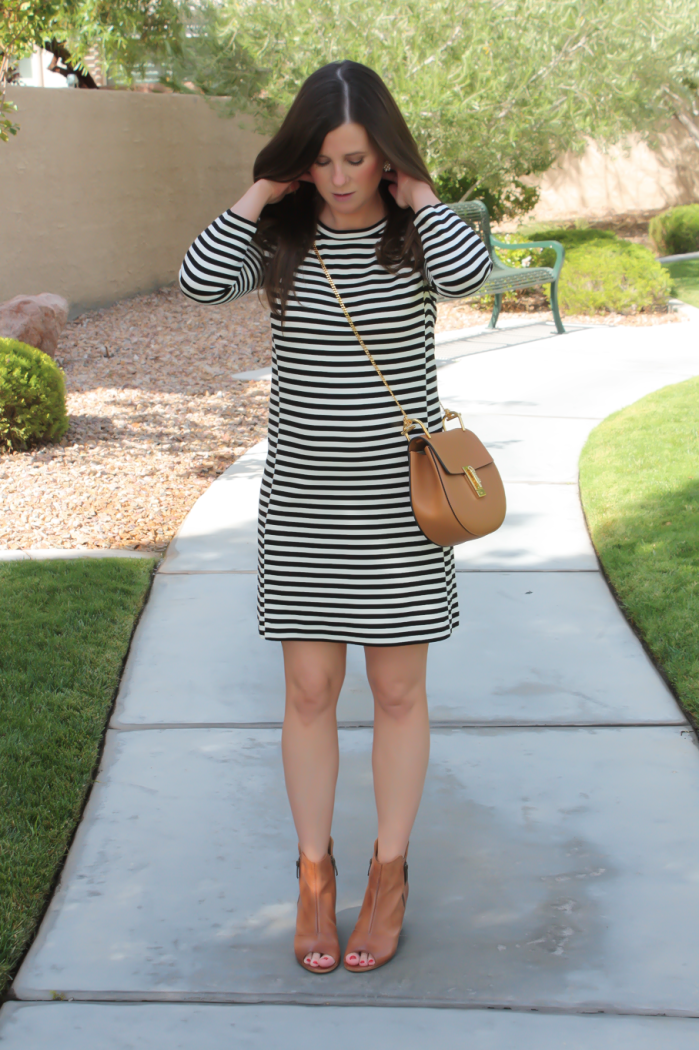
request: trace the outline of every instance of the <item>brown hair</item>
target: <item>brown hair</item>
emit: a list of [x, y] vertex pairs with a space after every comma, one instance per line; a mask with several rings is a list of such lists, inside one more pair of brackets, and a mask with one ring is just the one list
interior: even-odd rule
[[[326, 135], [345, 122], [362, 125], [378, 152], [396, 168], [434, 188], [428, 171], [398, 106], [381, 78], [367, 66], [347, 60], [328, 64], [315, 72], [302, 85], [279, 131], [257, 156], [253, 170], [254, 180], [265, 179], [281, 182], [293, 181], [309, 170], [319, 154]], [[254, 240], [267, 256], [263, 287], [273, 314], [283, 319], [286, 303], [294, 291], [294, 274], [313, 244], [321, 200], [314, 185], [302, 182], [297, 190], [263, 209]], [[387, 222], [376, 250], [378, 261], [391, 273], [407, 266], [413, 271], [423, 271], [424, 259], [420, 239], [414, 226], [412, 209], [399, 208], [389, 191], [387, 182], [383, 179], [378, 187], [387, 209]]]

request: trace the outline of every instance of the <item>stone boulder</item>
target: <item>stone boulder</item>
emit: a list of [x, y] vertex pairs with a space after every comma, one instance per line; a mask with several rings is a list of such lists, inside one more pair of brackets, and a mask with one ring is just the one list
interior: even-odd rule
[[68, 315], [68, 303], [63, 297], [50, 293], [43, 293], [36, 295], [20, 295], [0, 304], [0, 337], [12, 338], [42, 350], [51, 356], [55, 354], [61, 332], [67, 321]]

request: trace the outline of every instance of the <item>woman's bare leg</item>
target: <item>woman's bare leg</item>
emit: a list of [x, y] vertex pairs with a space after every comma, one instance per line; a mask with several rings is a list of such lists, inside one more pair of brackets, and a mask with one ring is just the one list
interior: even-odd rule
[[[426, 690], [426, 671], [428, 643], [401, 646], [365, 647], [367, 674], [374, 698], [374, 730], [372, 762], [378, 821], [378, 861], [384, 863], [404, 855], [422, 795], [429, 756], [430, 737]], [[359, 958], [353, 953], [346, 957], [350, 965], [374, 965], [373, 957], [362, 952]]]
[[[332, 822], [339, 759], [336, 708], [345, 673], [346, 659], [346, 644], [318, 641], [284, 641], [283, 645], [286, 688], [286, 705], [282, 736], [282, 750], [286, 787], [301, 850], [311, 861], [318, 862], [327, 852]], [[305, 960], [326, 968], [334, 964], [332, 957], [314, 953]]]

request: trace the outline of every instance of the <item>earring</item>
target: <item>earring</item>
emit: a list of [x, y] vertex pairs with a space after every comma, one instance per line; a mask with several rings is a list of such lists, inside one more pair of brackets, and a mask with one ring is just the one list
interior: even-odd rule
[[384, 172], [388, 172], [392, 170], [390, 162], [385, 162], [383, 166], [383, 170]]

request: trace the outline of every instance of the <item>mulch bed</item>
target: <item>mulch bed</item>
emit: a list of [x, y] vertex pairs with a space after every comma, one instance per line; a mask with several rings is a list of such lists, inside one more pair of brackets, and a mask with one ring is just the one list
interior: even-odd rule
[[[578, 315], [564, 314], [562, 318], [564, 325], [590, 325], [643, 327], [685, 322], [686, 318], [674, 312], [656, 313]], [[535, 288], [521, 290], [513, 300], [503, 299], [499, 320], [530, 322], [534, 320], [553, 322], [553, 316], [543, 291]], [[457, 302], [439, 304], [436, 332], [445, 331], [487, 324], [491, 318], [492, 306], [485, 309]]]
[[[65, 327], [56, 358], [65, 371], [71, 427], [61, 443], [23, 453], [0, 454], [0, 549], [60, 548], [164, 550], [191, 507], [212, 480], [266, 435], [269, 382], [236, 381], [232, 374], [267, 367], [272, 361], [267, 310], [255, 293], [227, 306], [201, 306], [185, 298], [175, 286], [82, 315]], [[486, 324], [491, 312], [459, 303], [439, 305], [437, 332]], [[676, 314], [627, 317], [564, 318], [570, 322], [643, 325], [680, 321]], [[509, 317], [552, 319], [543, 296], [504, 306]]]
[[164, 549], [197, 498], [215, 477], [266, 434], [269, 383], [233, 380], [232, 373], [262, 368], [270, 364], [271, 348], [266, 312], [254, 294], [229, 306], [203, 307], [188, 300], [173, 286], [150, 295], [122, 301], [107, 309], [85, 314], [66, 326], [55, 357], [65, 371], [71, 427], [60, 444], [0, 456], [0, 548], [123, 548], [158, 551]]

